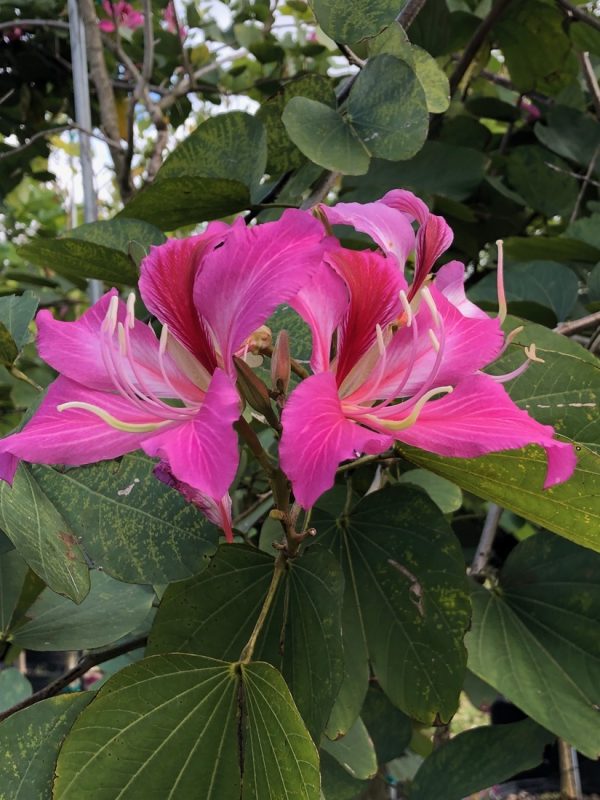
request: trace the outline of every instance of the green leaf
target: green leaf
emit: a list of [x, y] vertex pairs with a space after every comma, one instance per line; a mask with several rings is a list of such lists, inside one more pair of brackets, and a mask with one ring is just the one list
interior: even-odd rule
[[365, 780], [374, 776], [377, 771], [377, 760], [374, 746], [364, 723], [359, 717], [345, 736], [335, 741], [323, 740], [322, 749], [336, 759], [341, 766], [353, 777], [360, 780]]
[[418, 771], [412, 784], [410, 795], [411, 800], [439, 800], [440, 786], [444, 785], [444, 800], [458, 800], [503, 781], [518, 773], [536, 767], [542, 762], [544, 747], [555, 737], [529, 719], [516, 723], [474, 728], [460, 734], [433, 752], [424, 762]]
[[437, 717], [448, 720], [456, 709], [465, 671], [466, 654], [461, 640], [469, 623], [469, 603], [462, 553], [448, 525], [437, 508], [424, 493], [407, 486], [397, 485], [365, 496], [352, 510], [337, 519], [316, 508], [311, 521], [318, 530], [318, 541], [331, 549], [343, 566], [347, 585], [352, 587], [353, 601], [358, 609], [359, 623], [351, 632], [355, 638], [364, 638], [373, 670], [381, 686], [393, 703], [407, 714], [425, 722], [431, 722]]
[[175, 149], [158, 172], [154, 181], [143, 189], [128, 203], [119, 216], [142, 219], [155, 224], [163, 230], [172, 230], [181, 226], [226, 216], [248, 208], [251, 204], [251, 192], [257, 188], [266, 166], [266, 134], [261, 121], [245, 113], [236, 111], [215, 116], [205, 121]]
[[348, 120], [372, 156], [392, 160], [403, 160], [411, 158], [421, 149], [427, 137], [429, 119], [425, 94], [416, 74], [406, 62], [384, 53], [369, 60], [354, 83], [347, 102]]
[[90, 223], [78, 227], [61, 237], [54, 239], [37, 238], [19, 249], [19, 254], [38, 266], [48, 267], [69, 279], [76, 282], [86, 278], [98, 279], [107, 283], [133, 285], [137, 283], [138, 275], [137, 268], [130, 256], [131, 243], [137, 243], [149, 249], [150, 245], [164, 243], [164, 237], [158, 228], [141, 221], [118, 218], [113, 220]]
[[588, 262], [594, 264], [600, 261], [600, 249], [585, 242], [576, 239], [564, 237], [551, 237], [533, 236], [531, 237], [509, 237], [504, 242], [505, 254], [511, 259], [517, 261], [532, 261], [538, 259], [552, 260], [561, 262], [572, 261]]
[[290, 138], [303, 153], [314, 162], [323, 167], [346, 174], [363, 174], [367, 171], [369, 163], [369, 154], [353, 129], [336, 110], [324, 104], [305, 97], [293, 97], [286, 106], [282, 116], [283, 123]]
[[92, 692], [61, 695], [43, 700], [11, 716], [0, 725], [0, 738], [3, 743], [0, 764], [0, 783], [3, 797], [12, 800], [46, 800], [51, 797], [57, 753], [74, 720], [92, 698]]
[[559, 105], [550, 109], [547, 117], [547, 125], [537, 122], [534, 128], [535, 135], [541, 143], [559, 155], [587, 168], [592, 159], [597, 148], [600, 144], [600, 126], [597, 121], [586, 113], [580, 112], [573, 108]]
[[81, 602], [89, 590], [89, 571], [79, 543], [65, 521], [40, 488], [30, 470], [22, 464], [16, 473], [12, 488], [2, 481], [0, 487], [0, 522], [3, 529], [31, 568], [52, 590], [69, 598], [75, 602]]
[[320, 754], [321, 780], [322, 786], [322, 796], [327, 800], [354, 800], [368, 786], [368, 782], [355, 779], [330, 754], [321, 749]]
[[[538, 354], [546, 363], [532, 365], [528, 371], [506, 385], [512, 399], [541, 423], [554, 425], [558, 434], [574, 443], [577, 451], [578, 465], [574, 475], [565, 483], [546, 490], [542, 489], [546, 471], [545, 451], [533, 446], [525, 449], [506, 451], [475, 459], [443, 458], [412, 448], [401, 446], [402, 453], [415, 463], [448, 478], [466, 490], [497, 503], [584, 546], [600, 551], [600, 494], [597, 489], [600, 472], [600, 456], [597, 451], [600, 440], [600, 368], [598, 360], [578, 344], [543, 327], [529, 322], [500, 360], [495, 363], [493, 372], [498, 374], [510, 371], [523, 361], [523, 347], [535, 342]], [[509, 317], [507, 329], [515, 328], [519, 321]]]
[[[115, 800], [123, 795], [201, 797], [207, 800], [253, 800], [260, 797], [287, 800], [319, 800], [318, 756], [283, 680], [274, 668], [265, 663], [233, 664], [193, 655], [174, 654], [147, 658], [119, 672], [100, 689], [97, 696], [77, 720], [60, 752], [54, 789], [55, 800], [94, 796], [94, 800]], [[243, 764], [243, 784], [239, 771]]]
[[81, 541], [87, 555], [113, 577], [127, 582], [157, 584], [180, 580], [203, 571], [215, 550], [218, 540], [217, 531], [195, 507], [185, 501], [181, 495], [157, 480], [152, 473], [154, 462], [140, 453], [125, 455], [119, 462], [106, 462], [62, 472], [49, 467], [37, 466], [32, 468], [35, 479]]
[[15, 667], [5, 668], [0, 670], [0, 712], [4, 711], [28, 697], [32, 694], [32, 688], [30, 683], [24, 675]]
[[272, 332], [274, 342], [280, 330], [286, 330], [289, 334], [290, 350], [291, 356], [295, 359], [305, 363], [309, 361], [312, 353], [312, 335], [309, 327], [300, 316], [290, 306], [280, 306], [268, 320], [266, 323]]
[[0, 643], [10, 630], [23, 588], [29, 568], [16, 549], [0, 555]]
[[534, 536], [519, 544], [509, 557], [500, 575], [500, 587], [493, 592], [479, 587], [473, 594], [473, 627], [467, 638], [470, 669], [517, 705], [528, 715], [593, 759], [600, 755], [600, 727], [598, 723], [598, 688], [600, 677], [600, 556], [558, 537], [543, 533]]
[[413, 731], [411, 719], [393, 706], [379, 687], [375, 684], [370, 684], [361, 715], [374, 744], [378, 762], [384, 764], [402, 755], [404, 751], [410, 742]]
[[356, 0], [350, 5], [344, 0], [309, 0], [313, 9], [318, 23], [325, 33], [335, 41], [353, 43], [367, 37], [374, 36], [393, 21], [400, 10], [402, 3], [398, 0]]
[[11, 295], [0, 298], [0, 322], [10, 335], [19, 352], [29, 340], [28, 326], [34, 318], [38, 305], [38, 298], [29, 290], [20, 295]]
[[494, 28], [495, 38], [503, 53], [510, 77], [516, 88], [525, 94], [535, 90], [546, 94], [555, 95], [573, 81], [578, 71], [578, 64], [569, 39], [563, 28], [564, 14], [549, 0], [528, 0], [528, 2], [513, 4], [506, 9]]
[[581, 52], [589, 52], [595, 55], [600, 55], [600, 32], [596, 29], [583, 21], [578, 21], [571, 17], [568, 32], [570, 38], [575, 48]]
[[302, 96], [317, 101], [334, 108], [336, 103], [335, 94], [331, 82], [323, 76], [312, 74], [308, 74], [286, 83], [281, 92], [275, 97], [265, 102], [257, 112], [257, 118], [261, 120], [265, 126], [267, 137], [267, 149], [268, 153], [267, 170], [270, 174], [275, 175], [299, 168], [304, 161], [304, 157], [302, 153], [289, 138], [281, 117], [286, 105], [293, 97]]
[[9, 331], [4, 324], [0, 322], [0, 366], [8, 367], [12, 365], [18, 356], [18, 349]]
[[[565, 319], [577, 301], [579, 284], [576, 274], [569, 268], [562, 264], [552, 261], [532, 261], [524, 263], [510, 264], [505, 269], [505, 288], [507, 301], [532, 301], [552, 309], [555, 313], [557, 320], [561, 321]], [[495, 273], [489, 273], [470, 290], [469, 298], [475, 302], [486, 301], [497, 304], [497, 282]]]
[[79, 605], [45, 588], [27, 612], [27, 621], [13, 633], [12, 640], [21, 647], [33, 650], [44, 651], [87, 649], [99, 647], [112, 643], [139, 627], [150, 613], [154, 594], [148, 588], [119, 582], [98, 571], [91, 571], [91, 591]]
[[442, 513], [449, 514], [457, 510], [461, 507], [463, 499], [461, 490], [456, 485], [445, 479], [427, 470], [417, 469], [411, 469], [400, 476], [399, 483], [406, 483], [418, 486], [426, 491], [429, 496], [438, 507]]
[[[332, 556], [324, 549], [312, 548], [306, 554], [290, 563], [278, 590], [274, 604], [256, 648], [256, 656], [280, 668], [309, 730], [316, 738], [322, 734], [342, 678], [341, 610], [342, 580], [339, 568]], [[205, 572], [195, 578], [169, 586], [163, 597], [150, 635], [148, 653], [189, 652], [231, 660], [238, 658], [253, 629], [273, 574], [274, 560], [272, 556], [245, 546], [221, 546]]]
[[412, 53], [414, 60], [414, 68], [418, 79], [425, 93], [427, 109], [429, 113], [444, 113], [450, 105], [450, 91], [448, 78], [436, 61], [428, 52], [417, 46], [412, 46]]
[[510, 184], [523, 198], [531, 208], [548, 216], [567, 214], [572, 208], [579, 192], [579, 183], [570, 173], [570, 166], [554, 154], [536, 145], [523, 145], [512, 150], [507, 161], [507, 173]]

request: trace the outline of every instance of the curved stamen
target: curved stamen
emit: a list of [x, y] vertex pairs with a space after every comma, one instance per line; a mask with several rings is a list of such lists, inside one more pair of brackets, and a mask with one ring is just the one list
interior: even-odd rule
[[59, 413], [69, 409], [80, 409], [93, 413], [113, 428], [126, 432], [137, 433], [151, 432], [164, 426], [169, 424], [173, 420], [167, 420], [151, 423], [129, 423], [118, 419], [100, 407], [89, 403], [72, 401], [64, 403], [57, 406]]
[[499, 375], [489, 375], [495, 382], [503, 383], [515, 379], [524, 373], [530, 366], [533, 362], [540, 363], [545, 363], [544, 360], [537, 356], [535, 344], [533, 342], [530, 346], [523, 348], [526, 356], [526, 361], [517, 368], [511, 372]]
[[361, 421], [365, 421], [377, 427], [381, 427], [386, 430], [395, 431], [403, 430], [415, 424], [422, 410], [428, 401], [437, 394], [450, 394], [453, 390], [453, 386], [444, 386], [429, 390], [419, 399], [408, 416], [400, 420], [384, 419], [372, 414], [369, 414], [361, 418]]
[[499, 356], [503, 355], [514, 340], [524, 329], [524, 326], [518, 326], [506, 335], [503, 347], [499, 354]]

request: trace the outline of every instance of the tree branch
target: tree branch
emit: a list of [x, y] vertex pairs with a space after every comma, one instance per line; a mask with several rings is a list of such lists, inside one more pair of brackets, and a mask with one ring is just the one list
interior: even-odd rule
[[404, 7], [398, 16], [397, 21], [405, 30], [409, 28], [416, 18], [419, 13], [425, 5], [426, 0], [408, 0]]
[[5, 30], [9, 30], [13, 28], [36, 27], [43, 27], [54, 28], [67, 31], [69, 30], [69, 23], [59, 20], [36, 18], [23, 19], [17, 18], [14, 20], [0, 23], [0, 31]]
[[581, 53], [579, 58], [580, 62], [588, 88], [591, 94], [597, 117], [600, 119], [600, 89], [588, 51]]
[[557, 4], [565, 11], [569, 13], [574, 18], [585, 23], [599, 31], [600, 31], [600, 19], [588, 13], [584, 10], [579, 8], [566, 0], [557, 0]]
[[76, 666], [69, 670], [46, 686], [20, 702], [0, 713], [0, 722], [21, 710], [35, 704], [40, 701], [59, 694], [74, 681], [81, 677], [93, 667], [146, 645], [147, 637], [142, 636], [99, 652], [89, 653], [81, 658]]
[[565, 336], [569, 336], [584, 329], [600, 325], [600, 311], [599, 311], [576, 320], [565, 322], [558, 325], [554, 330], [559, 333]]
[[498, 525], [503, 509], [499, 506], [495, 504], [490, 504], [486, 517], [482, 532], [471, 567], [470, 572], [471, 577], [479, 582], [483, 581], [484, 573], [490, 557]]
[[77, 130], [101, 141], [111, 147], [121, 146], [120, 144], [102, 135], [86, 129], [74, 123], [70, 123], [62, 126], [59, 126], [34, 133], [29, 137], [28, 141], [21, 145], [0, 153], [0, 160], [10, 157], [14, 154], [24, 150], [30, 146], [34, 141], [40, 138], [70, 130]]
[[490, 31], [504, 12], [512, 0], [498, 0], [492, 8], [490, 12], [482, 21], [474, 33], [473, 36], [465, 48], [462, 55], [459, 60], [456, 67], [449, 80], [450, 86], [450, 94], [453, 95]]

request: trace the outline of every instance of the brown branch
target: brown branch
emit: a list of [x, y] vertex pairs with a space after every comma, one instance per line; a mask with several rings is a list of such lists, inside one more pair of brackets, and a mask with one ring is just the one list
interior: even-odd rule
[[0, 160], [10, 157], [14, 154], [24, 150], [30, 146], [36, 140], [43, 137], [71, 130], [77, 130], [82, 132], [105, 143], [110, 147], [120, 146], [119, 144], [101, 134], [98, 134], [93, 131], [88, 130], [74, 123], [70, 123], [62, 126], [59, 126], [34, 133], [29, 137], [28, 141], [21, 145], [0, 153]]
[[24, 19], [16, 18], [14, 20], [0, 23], [0, 31], [14, 28], [35, 27], [42, 27], [55, 28], [67, 31], [69, 30], [69, 24], [66, 22], [58, 20], [35, 18]]
[[314, 206], [323, 201], [338, 179], [341, 173], [333, 171], [325, 171], [317, 181], [314, 187], [307, 198], [302, 203], [300, 207], [304, 210], [310, 209]]
[[565, 11], [574, 18], [585, 23], [599, 31], [600, 31], [600, 19], [579, 8], [566, 0], [557, 0], [558, 5]]
[[583, 180], [572, 212], [570, 218], [570, 223], [573, 223], [577, 218], [585, 192], [591, 180], [591, 176], [595, 168], [600, 152], [600, 145], [598, 145], [595, 150]]
[[582, 330], [600, 325], [600, 311], [575, 320], [561, 323], [553, 330], [565, 336], [569, 336]]
[[143, 0], [144, 25], [143, 30], [144, 50], [142, 70], [142, 78], [147, 85], [151, 81], [154, 64], [154, 46], [153, 15], [151, 0]]
[[404, 7], [398, 16], [397, 21], [405, 30], [408, 29], [424, 6], [427, 0], [409, 0]]
[[455, 92], [490, 31], [504, 12], [512, 0], [498, 0], [492, 8], [490, 12], [482, 21], [474, 33], [471, 39], [465, 48], [456, 67], [449, 80], [451, 96]]
[[0, 722], [6, 719], [19, 711], [40, 701], [57, 695], [74, 681], [81, 677], [93, 667], [146, 645], [147, 637], [142, 636], [99, 652], [89, 653], [81, 658], [76, 666], [69, 670], [47, 685], [27, 698], [0, 713]]
[[591, 94], [597, 117], [600, 119], [600, 89], [589, 54], [588, 52], [582, 52], [579, 57], [580, 62], [588, 88]]
[[503, 511], [502, 507], [492, 503], [489, 506], [482, 532], [471, 567], [470, 572], [471, 577], [480, 582], [483, 582], [484, 573], [490, 557], [500, 518]]

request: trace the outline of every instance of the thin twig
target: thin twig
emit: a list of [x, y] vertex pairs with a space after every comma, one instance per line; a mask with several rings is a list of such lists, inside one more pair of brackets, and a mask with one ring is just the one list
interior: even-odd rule
[[353, 52], [351, 48], [345, 44], [336, 41], [337, 46], [346, 58], [351, 65], [357, 66], [362, 69], [366, 64], [366, 60], [361, 58]]
[[239, 661], [243, 663], [248, 663], [251, 661], [258, 638], [263, 627], [269, 612], [278, 587], [279, 582], [285, 569], [286, 559], [284, 552], [280, 551], [274, 563], [274, 569], [270, 585], [259, 615], [248, 641], [240, 655]]
[[483, 578], [491, 553], [495, 536], [500, 518], [503, 511], [502, 507], [492, 503], [489, 506], [482, 532], [471, 567], [470, 572], [471, 577], [482, 583]]
[[33, 27], [43, 27], [54, 28], [69, 31], [69, 24], [65, 21], [37, 18], [20, 19], [18, 18], [10, 21], [0, 23], [0, 31], [14, 28]]
[[127, 653], [145, 646], [148, 637], [142, 636], [99, 652], [89, 653], [81, 658], [76, 666], [69, 670], [47, 685], [27, 698], [0, 713], [0, 722], [21, 710], [50, 697], [60, 694], [62, 690], [81, 677], [93, 667]]
[[103, 135], [86, 129], [74, 123], [70, 123], [65, 125], [36, 132], [29, 137], [28, 141], [18, 147], [14, 147], [7, 151], [0, 153], [0, 160], [10, 157], [14, 154], [24, 150], [30, 146], [35, 141], [46, 136], [52, 135], [71, 130], [77, 130], [101, 141], [111, 147], [119, 146], [119, 144]]
[[150, 0], [143, 0], [144, 25], [143, 30], [144, 52], [143, 57], [142, 78], [147, 85], [151, 80], [154, 64], [154, 46], [153, 17], [152, 4]]
[[558, 749], [560, 773], [560, 778], [561, 800], [582, 800], [582, 790], [578, 759], [576, 749], [563, 739], [559, 737], [558, 742]]
[[310, 194], [301, 204], [300, 208], [306, 211], [324, 200], [339, 178], [341, 173], [333, 171], [325, 171], [318, 180]]
[[600, 119], [600, 89], [590, 57], [588, 52], [582, 52], [579, 57], [580, 63], [582, 67], [587, 85], [592, 97], [592, 101], [596, 110], [596, 114]]
[[405, 30], [409, 28], [416, 18], [419, 13], [425, 5], [426, 0], [409, 0], [404, 7], [398, 16], [397, 21]]
[[489, 32], [504, 12], [512, 0], [498, 0], [492, 8], [490, 12], [482, 21], [474, 33], [471, 39], [465, 48], [456, 67], [449, 80], [450, 86], [450, 94], [453, 95], [485, 40]]
[[[547, 167], [559, 173], [567, 175], [582, 181], [585, 179], [585, 176], [579, 173], [569, 170], [567, 170], [557, 165], [550, 162], [544, 162]], [[600, 188], [600, 182], [589, 179], [587, 182], [589, 185]]]
[[590, 162], [582, 183], [572, 212], [570, 216], [570, 223], [573, 223], [577, 218], [585, 192], [591, 180], [591, 176], [595, 168], [600, 152], [600, 143], [596, 148]]
[[600, 311], [575, 320], [562, 323], [557, 326], [554, 330], [559, 333], [565, 336], [569, 336], [579, 331], [600, 325]]
[[557, 0], [558, 5], [564, 10], [568, 12], [574, 18], [583, 22], [600, 31], [600, 20], [596, 17], [589, 14], [584, 10], [579, 8], [566, 0]]

